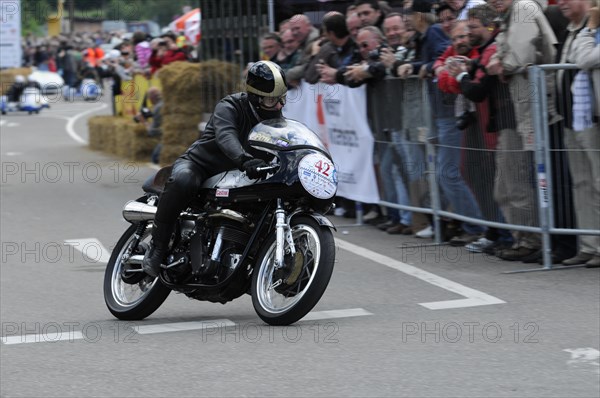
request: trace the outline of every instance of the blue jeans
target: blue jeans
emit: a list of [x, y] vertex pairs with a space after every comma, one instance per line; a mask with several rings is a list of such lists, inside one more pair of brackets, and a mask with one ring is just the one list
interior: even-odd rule
[[[410, 205], [410, 199], [403, 180], [394, 161], [394, 147], [389, 143], [380, 143], [378, 145], [382, 153], [380, 163], [380, 175], [383, 186], [384, 199], [389, 202], [404, 205]], [[410, 211], [388, 208], [389, 219], [395, 223], [399, 222], [405, 225], [411, 225], [412, 221], [412, 215]]]
[[[450, 203], [453, 211], [460, 215], [478, 219], [482, 219], [481, 210], [473, 194], [468, 187], [463, 178], [460, 171], [461, 163], [461, 148], [463, 132], [456, 128], [456, 118], [438, 118], [434, 120], [438, 135], [438, 139], [436, 173], [437, 180], [445, 199]], [[471, 234], [476, 234], [485, 232], [486, 228], [482, 226], [466, 223], [462, 223], [462, 227], [465, 232]]]
[[396, 152], [402, 160], [402, 164], [401, 173], [406, 176], [409, 183], [423, 179], [427, 170], [427, 165], [423, 148], [423, 144], [418, 142], [413, 142], [408, 139], [399, 131], [392, 131], [392, 138]]

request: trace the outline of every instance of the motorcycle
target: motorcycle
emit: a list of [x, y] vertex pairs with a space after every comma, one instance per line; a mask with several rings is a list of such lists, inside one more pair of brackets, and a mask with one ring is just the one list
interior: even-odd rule
[[44, 108], [49, 108], [48, 100], [41, 92], [38, 88], [32, 87], [26, 87], [20, 98], [19, 102], [9, 102], [8, 96], [0, 96], [0, 114], [5, 115], [9, 112], [17, 112], [19, 111], [26, 112], [30, 115], [37, 114]]
[[122, 216], [132, 224], [118, 241], [107, 266], [104, 281], [104, 296], [107, 307], [114, 316], [123, 320], [139, 320], [148, 316], [160, 307], [172, 290], [194, 299], [225, 304], [247, 293], [251, 295], [254, 309], [260, 318], [269, 325], [289, 325], [304, 317], [319, 301], [326, 289], [333, 271], [335, 258], [335, 246], [332, 230], [336, 227], [323, 215], [332, 209], [338, 181], [335, 167], [330, 154], [318, 135], [299, 122], [286, 119], [271, 119], [258, 124], [250, 132], [248, 138], [250, 146], [271, 159], [269, 165], [262, 170], [267, 176], [252, 181], [240, 170], [227, 171], [207, 179], [194, 201], [178, 218], [165, 265], [161, 265], [159, 276], [154, 278], [144, 273], [141, 264], [149, 245], [152, 223], [160, 193], [171, 171], [167, 168], [158, 172], [150, 184], [144, 185], [145, 195], [126, 204]]

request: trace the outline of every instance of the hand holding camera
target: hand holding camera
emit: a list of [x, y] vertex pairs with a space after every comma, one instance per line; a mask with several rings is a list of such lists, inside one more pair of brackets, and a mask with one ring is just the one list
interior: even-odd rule
[[133, 120], [137, 123], [145, 122], [147, 120], [153, 117], [154, 115], [152, 111], [149, 108], [143, 107], [138, 114], [133, 117]]
[[393, 51], [389, 48], [386, 47], [381, 49], [379, 59], [380, 57], [381, 62], [387, 67], [385, 68], [391, 68], [395, 62], [396, 58]]
[[468, 65], [469, 59], [465, 57], [459, 56], [454, 56], [456, 57], [451, 57], [447, 59], [445, 65], [447, 70], [450, 75], [454, 77], [463, 72], [468, 72]]

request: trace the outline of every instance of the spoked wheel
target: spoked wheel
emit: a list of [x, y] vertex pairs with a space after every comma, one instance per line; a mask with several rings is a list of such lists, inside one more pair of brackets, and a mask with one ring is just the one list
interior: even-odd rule
[[[143, 319], [153, 313], [166, 299], [170, 292], [160, 281], [141, 272], [141, 265], [133, 262], [124, 263], [123, 258], [133, 243], [137, 226], [133, 225], [123, 234], [112, 253], [105, 272], [104, 285], [104, 298], [109, 311], [117, 318], [123, 320], [138, 320]], [[147, 247], [150, 236], [151, 228], [146, 228], [138, 246]], [[132, 255], [143, 256], [138, 249], [134, 249]]]
[[258, 257], [259, 261], [254, 271], [252, 283], [252, 299], [255, 310], [262, 320], [271, 325], [289, 325], [304, 317], [317, 303], [323, 294], [329, 282], [333, 271], [335, 256], [335, 247], [332, 232], [328, 227], [321, 226], [313, 219], [309, 217], [298, 217], [292, 220], [291, 226], [293, 239], [296, 251], [295, 255], [286, 254], [284, 260], [284, 266], [277, 270], [274, 263], [276, 249], [275, 234], [271, 235]]

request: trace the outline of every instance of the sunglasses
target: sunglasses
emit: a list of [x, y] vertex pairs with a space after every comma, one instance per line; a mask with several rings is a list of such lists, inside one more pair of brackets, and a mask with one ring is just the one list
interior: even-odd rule
[[262, 107], [267, 109], [271, 109], [277, 106], [277, 104], [281, 104], [283, 107], [286, 103], [286, 95], [282, 95], [284, 96], [276, 97], [261, 97], [259, 101], [259, 103]]

